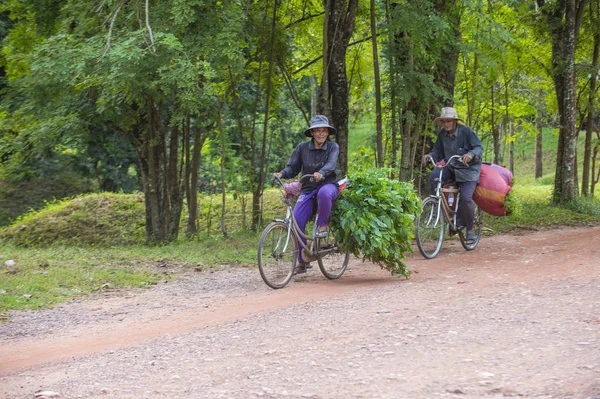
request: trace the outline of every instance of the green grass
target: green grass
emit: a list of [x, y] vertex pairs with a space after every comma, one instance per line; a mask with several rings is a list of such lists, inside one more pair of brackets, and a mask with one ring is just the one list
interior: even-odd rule
[[520, 203], [520, 209], [513, 215], [501, 217], [485, 215], [485, 225], [492, 229], [495, 234], [509, 232], [522, 229], [534, 229], [553, 228], [563, 226], [577, 226], [594, 225], [600, 223], [600, 200], [581, 199], [565, 207], [554, 206], [550, 201], [552, 186], [548, 185], [522, 185], [516, 184], [513, 188], [514, 194]]
[[[258, 234], [247, 232], [239, 232], [226, 239], [216, 236], [202, 240], [182, 241], [169, 245], [148, 247], [144, 245], [118, 246], [105, 248], [58, 245], [50, 247], [23, 248], [12, 245], [4, 245], [0, 251], [0, 312], [17, 309], [35, 309], [44, 308], [76, 297], [85, 296], [98, 291], [127, 287], [149, 287], [155, 284], [168, 281], [179, 268], [199, 271], [223, 268], [234, 265], [253, 267], [256, 262], [256, 247], [258, 240]], [[5, 262], [13, 260], [15, 266], [8, 266]]]
[[[105, 249], [62, 247], [34, 249], [15, 248], [9, 245], [3, 247], [0, 253], [1, 266], [0, 271], [0, 312], [15, 309], [36, 309], [48, 307], [71, 298], [86, 295], [101, 290], [125, 287], [147, 287], [164, 280], [168, 277], [143, 267], [134, 267], [130, 260]], [[15, 265], [9, 266], [7, 261], [11, 261]]]
[[[220, 196], [202, 196], [199, 201], [199, 234], [189, 240], [185, 238], [183, 221], [179, 240], [169, 245], [146, 246], [143, 234], [143, 204], [139, 194], [121, 195], [107, 193], [81, 196], [70, 200], [55, 202], [38, 212], [27, 214], [12, 225], [0, 231], [0, 312], [18, 309], [39, 309], [102, 290], [126, 287], [146, 287], [169, 280], [179, 269], [198, 270], [210, 270], [233, 266], [256, 267], [256, 249], [260, 234], [245, 229], [240, 197], [227, 197], [226, 226], [229, 236], [224, 239], [220, 225]], [[263, 201], [265, 212], [263, 226], [273, 219], [284, 215], [284, 208], [279, 190], [267, 189]], [[246, 202], [246, 225], [250, 224], [250, 201]], [[15, 261], [14, 267], [6, 265], [7, 261]]]

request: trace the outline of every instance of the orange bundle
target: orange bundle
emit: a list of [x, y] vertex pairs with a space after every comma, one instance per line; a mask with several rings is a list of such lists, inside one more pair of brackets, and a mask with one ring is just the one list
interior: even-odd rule
[[481, 168], [480, 182], [477, 186], [472, 198], [478, 206], [486, 213], [496, 216], [502, 216], [510, 214], [510, 210], [505, 207], [505, 200], [507, 195], [510, 191], [513, 177], [512, 173], [507, 169], [498, 165], [487, 163], [482, 163]]

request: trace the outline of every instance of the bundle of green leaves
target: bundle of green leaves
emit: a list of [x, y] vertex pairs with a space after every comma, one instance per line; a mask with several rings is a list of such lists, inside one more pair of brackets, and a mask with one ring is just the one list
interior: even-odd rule
[[412, 253], [411, 242], [414, 236], [414, 223], [416, 214], [421, 210], [421, 202], [411, 183], [392, 180], [387, 177], [389, 170], [385, 169], [372, 169], [349, 174], [350, 186], [343, 191], [334, 205], [330, 222], [330, 226], [342, 248], [349, 251], [354, 255], [370, 261], [388, 270], [394, 275], [402, 275], [409, 278], [409, 272], [404, 261], [407, 252]]

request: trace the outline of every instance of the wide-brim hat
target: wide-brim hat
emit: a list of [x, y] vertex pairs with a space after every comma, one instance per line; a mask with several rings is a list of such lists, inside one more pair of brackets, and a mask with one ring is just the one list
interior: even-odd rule
[[337, 130], [333, 127], [329, 125], [329, 121], [327, 117], [323, 115], [316, 115], [311, 119], [310, 126], [310, 127], [304, 131], [305, 136], [309, 137], [313, 137], [312, 136], [310, 132], [312, 129], [324, 127], [328, 128], [329, 134], [330, 135], [335, 135]]
[[463, 119], [462, 119], [458, 117], [456, 109], [452, 107], [443, 107], [441, 110], [440, 116], [434, 119], [434, 124], [439, 125], [441, 120], [452, 119], [458, 121], [464, 122]]

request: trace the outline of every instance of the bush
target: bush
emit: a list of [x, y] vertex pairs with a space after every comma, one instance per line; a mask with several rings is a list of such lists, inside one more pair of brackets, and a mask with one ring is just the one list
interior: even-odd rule
[[343, 191], [333, 207], [330, 225], [333, 232], [343, 248], [356, 256], [360, 256], [388, 270], [394, 275], [401, 275], [408, 277], [409, 273], [404, 262], [406, 252], [412, 253], [411, 242], [414, 236], [414, 223], [416, 214], [420, 211], [420, 200], [412, 184], [388, 179], [386, 169], [377, 169], [352, 173], [347, 176], [352, 182], [349, 188]]
[[49, 203], [45, 208], [39, 211], [33, 211], [23, 216], [6, 229], [0, 230], [0, 240], [22, 247], [40, 246], [44, 247], [56, 244], [80, 246], [102, 246], [144, 244], [145, 240], [144, 200], [142, 194], [123, 195], [110, 193], [80, 195], [74, 198]]

